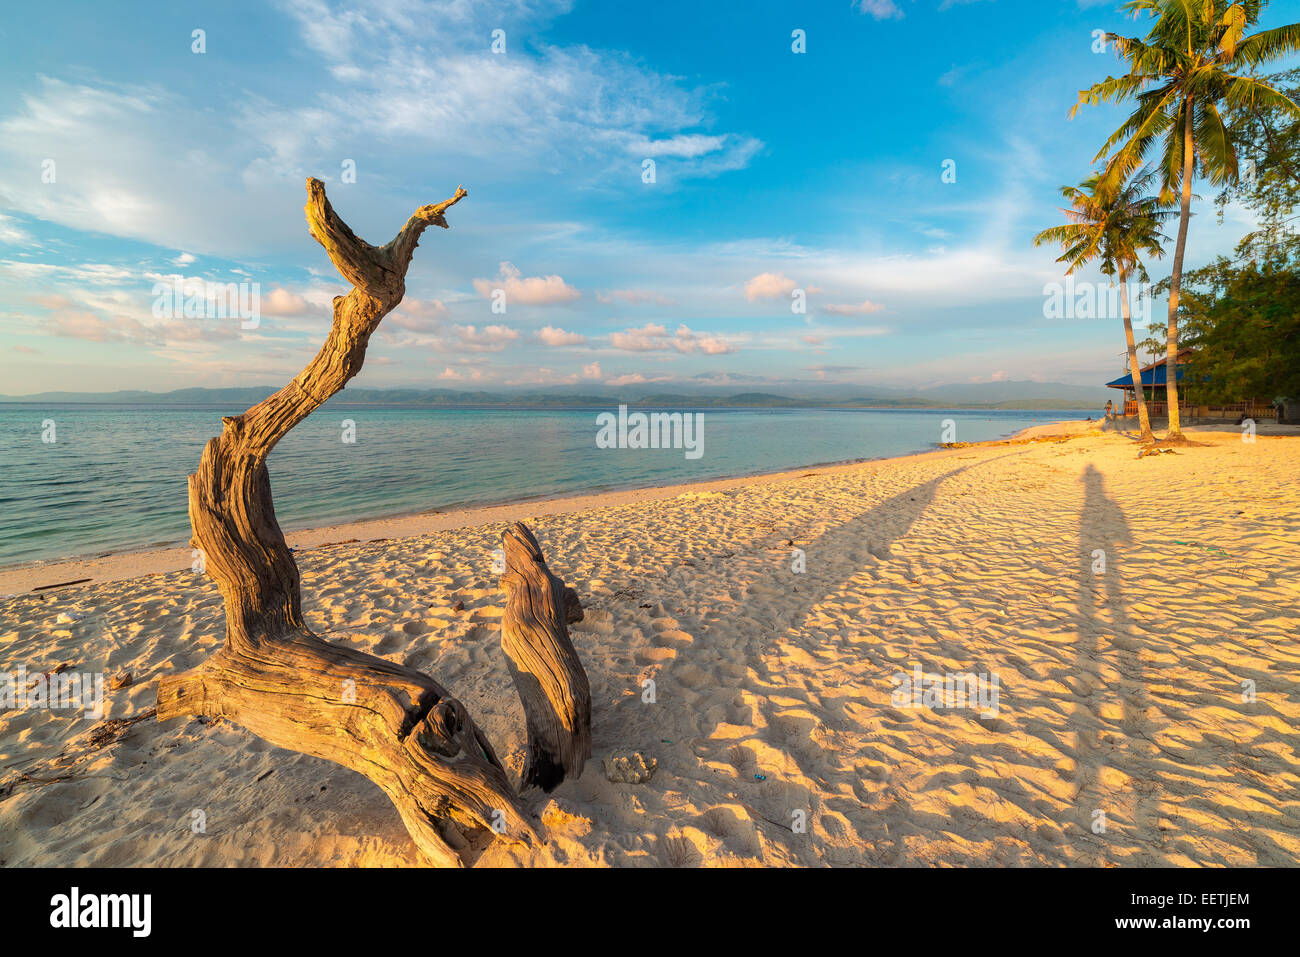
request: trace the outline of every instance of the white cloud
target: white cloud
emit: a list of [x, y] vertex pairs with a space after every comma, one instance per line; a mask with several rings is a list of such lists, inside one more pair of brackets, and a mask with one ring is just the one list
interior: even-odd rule
[[63, 265], [40, 263], [4, 263], [2, 271], [25, 279], [46, 291], [29, 299], [46, 313], [24, 320], [25, 329], [45, 335], [108, 344], [116, 343], [143, 347], [159, 355], [182, 361], [196, 349], [213, 349], [213, 344], [238, 340], [243, 336], [240, 317], [155, 317], [153, 283], [179, 280], [186, 291], [205, 281], [201, 278], [145, 272], [139, 273], [115, 265], [94, 263]]
[[634, 152], [644, 154], [645, 157], [656, 158], [667, 156], [694, 158], [723, 149], [727, 142], [727, 136], [708, 136], [700, 134], [684, 134], [656, 140], [644, 136], [629, 145]]
[[33, 237], [28, 233], [19, 227], [11, 217], [0, 215], [0, 243], [17, 245], [30, 243]]
[[383, 320], [383, 327], [395, 328], [413, 332], [427, 332], [436, 331], [448, 315], [448, 309], [442, 301], [436, 299], [425, 300], [406, 297], [398, 307]]
[[639, 373], [630, 373], [606, 379], [604, 384], [612, 387], [641, 384], [656, 383], [673, 381], [671, 376], [664, 376], [648, 377]]
[[857, 315], [864, 315], [881, 311], [885, 307], [878, 303], [867, 300], [859, 304], [828, 304], [822, 307], [823, 311], [831, 314], [848, 316]]
[[617, 349], [636, 352], [647, 351], [654, 351], [669, 347], [666, 326], [650, 323], [643, 327], [610, 334], [609, 339], [612, 346]]
[[[742, 132], [697, 132], [713, 122], [708, 103], [717, 90], [656, 72], [621, 53], [527, 42], [530, 26], [544, 32], [549, 18], [565, 13], [568, 3], [519, 0], [506, 12], [495, 6], [413, 0], [370, 5], [362, 12], [325, 0], [286, 0], [287, 11], [309, 47], [322, 55], [337, 82], [317, 83], [317, 60], [302, 58], [304, 82], [285, 82], [270, 98], [239, 90], [218, 109], [203, 109], [162, 83], [133, 86], [42, 77], [0, 121], [0, 204], [45, 221], [185, 250], [173, 265], [188, 266], [197, 254], [246, 255], [303, 239], [302, 219], [283, 213], [300, 207], [303, 176], [328, 174], [362, 142], [398, 143], [420, 162], [398, 176], [410, 182], [452, 182], [469, 160], [483, 175], [539, 184], [561, 167], [570, 183], [639, 189], [641, 159], [657, 157], [661, 184], [691, 176], [712, 176], [744, 166], [763, 144]], [[489, 48], [491, 28], [510, 24], [509, 54], [494, 57]], [[55, 163], [56, 181], [43, 184], [40, 174], [47, 159]], [[23, 241], [22, 231], [0, 229], [0, 241]], [[372, 190], [384, 190], [383, 179], [358, 180]], [[372, 173], [361, 156], [361, 176]]]
[[957, 85], [965, 74], [970, 70], [970, 66], [960, 66], [953, 64], [951, 68], [940, 76], [937, 81], [939, 86], [949, 87], [953, 87]]
[[100, 285], [115, 285], [137, 279], [138, 275], [129, 269], [116, 265], [100, 263], [85, 263], [68, 266], [48, 263], [5, 260], [0, 262], [0, 270], [34, 283], [53, 279]]
[[465, 372], [461, 372], [448, 365], [438, 377], [440, 380], [457, 382], [462, 381], [477, 381], [484, 379], [484, 372], [479, 369], [475, 369]]
[[748, 300], [754, 301], [760, 298], [778, 298], [786, 296], [797, 286], [796, 282], [781, 273], [764, 272], [747, 281], [744, 288], [745, 295]]
[[[223, 149], [188, 149], [176, 140], [176, 131], [193, 125], [194, 110], [176, 95], [160, 89], [121, 88], [69, 83], [41, 76], [37, 89], [22, 96], [20, 108], [0, 121], [0, 202], [37, 218], [83, 230], [148, 241], [173, 249], [234, 250], [258, 242], [302, 234], [301, 220], [286, 224], [268, 200], [268, 190], [241, 183], [241, 169], [260, 147], [216, 114], [205, 118], [206, 141], [223, 143]], [[40, 175], [19, 175], [19, 171], [41, 171], [48, 160], [53, 163], [54, 182], [42, 182]]]
[[[625, 178], [647, 157], [664, 159], [664, 171], [674, 176], [709, 176], [745, 165], [763, 144], [744, 134], [686, 132], [707, 124], [706, 91], [685, 86], [680, 79], [649, 71], [628, 56], [581, 46], [562, 47], [524, 40], [533, 30], [543, 31], [547, 21], [568, 11], [570, 3], [519, 0], [504, 12], [497, 5], [410, 1], [369, 7], [362, 13], [325, 0], [291, 0], [287, 8], [300, 25], [306, 42], [331, 63], [332, 76], [349, 86], [345, 92], [322, 94], [315, 112], [263, 110], [255, 120], [262, 131], [277, 131], [287, 146], [335, 135], [340, 123], [352, 133], [437, 143], [442, 153], [458, 153], [494, 165], [524, 157], [531, 163], [563, 157], [570, 173]], [[495, 55], [490, 48], [492, 30], [507, 24], [505, 54]]]
[[737, 347], [719, 335], [696, 333], [683, 324], [670, 336], [665, 326], [654, 323], [648, 323], [642, 327], [610, 334], [609, 339], [612, 348], [632, 352], [661, 352], [700, 353], [708, 355], [719, 355], [735, 352]]
[[596, 295], [597, 301], [603, 304], [611, 304], [615, 302], [622, 302], [633, 305], [650, 304], [661, 306], [671, 306], [676, 304], [675, 300], [652, 291], [637, 289], [617, 289], [608, 291], [598, 291]]
[[585, 344], [587, 340], [585, 336], [574, 332], [569, 332], [559, 328], [547, 325], [535, 333], [535, 338], [547, 346], [556, 347], [579, 345]]
[[519, 269], [509, 262], [501, 262], [497, 280], [473, 279], [473, 285], [482, 297], [491, 299], [496, 289], [504, 290], [507, 309], [511, 305], [547, 305], [568, 302], [580, 298], [581, 292], [568, 284], [558, 275], [523, 277]]
[[894, 19], [901, 19], [905, 15], [894, 0], [858, 0], [858, 9], [862, 12], [868, 14], [877, 20]]
[[450, 328], [451, 340], [444, 348], [461, 349], [474, 352], [495, 352], [500, 351], [520, 337], [518, 331], [502, 325], [488, 325], [480, 330], [474, 325], [455, 325]]
[[283, 316], [297, 316], [306, 313], [309, 307], [307, 302], [303, 296], [289, 291], [281, 287], [277, 287], [261, 299], [261, 312], [266, 315]]
[[524, 385], [540, 386], [573, 385], [580, 381], [579, 375], [575, 373], [560, 374], [547, 367], [529, 368], [519, 374], [509, 375], [502, 382], [507, 386]]
[[239, 319], [173, 319], [145, 324], [133, 316], [121, 313], [105, 317], [91, 311], [64, 308], [53, 310], [49, 318], [38, 325], [50, 335], [102, 343], [118, 342], [158, 347], [170, 344], [200, 341], [233, 340], [240, 336]]

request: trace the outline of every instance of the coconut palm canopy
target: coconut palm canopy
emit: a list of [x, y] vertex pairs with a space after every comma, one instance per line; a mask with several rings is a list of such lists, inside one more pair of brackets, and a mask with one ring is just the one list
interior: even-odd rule
[[1168, 202], [1149, 194], [1159, 172], [1153, 169], [1144, 169], [1112, 191], [1105, 190], [1100, 173], [1093, 173], [1078, 186], [1062, 186], [1061, 193], [1071, 206], [1062, 210], [1070, 222], [1041, 231], [1035, 238], [1036, 245], [1059, 244], [1065, 251], [1056, 261], [1067, 264], [1067, 273], [1073, 273], [1096, 259], [1103, 274], [1148, 279], [1143, 258], [1164, 256], [1162, 225], [1175, 215]]
[[[1140, 376], [1128, 300], [1127, 281], [1135, 275], [1143, 281], [1148, 279], [1143, 256], [1163, 256], [1161, 225], [1174, 214], [1167, 201], [1147, 193], [1157, 176], [1158, 171], [1147, 169], [1119, 185], [1107, 185], [1102, 174], [1093, 172], [1079, 187], [1062, 187], [1062, 195], [1071, 202], [1071, 208], [1063, 210], [1071, 222], [1043, 231], [1035, 237], [1035, 244], [1058, 243], [1066, 250], [1057, 260], [1068, 264], [1067, 273], [1071, 273], [1097, 258], [1103, 274], [1118, 275], [1121, 296], [1123, 322], [1133, 388], [1137, 391]], [[1143, 400], [1139, 396], [1138, 409], [1142, 441], [1154, 441], [1149, 415]]]
[[1145, 39], [1107, 34], [1119, 58], [1129, 64], [1128, 74], [1107, 78], [1082, 92], [1071, 116], [1082, 106], [1136, 99], [1137, 107], [1124, 124], [1107, 139], [1094, 159], [1101, 160], [1113, 151], [1107, 171], [1108, 184], [1129, 175], [1156, 153], [1167, 197], [1181, 185], [1185, 157], [1183, 127], [1191, 117], [1194, 170], [1218, 186], [1236, 181], [1239, 159], [1224, 121], [1224, 110], [1282, 108], [1300, 114], [1300, 105], [1258, 77], [1245, 72], [1300, 49], [1300, 22], [1246, 35], [1246, 31], [1258, 21], [1267, 0], [1226, 3], [1216, 0], [1130, 0], [1123, 9], [1136, 15], [1147, 13], [1156, 19]]
[[[1137, 109], [1105, 142], [1094, 159], [1109, 156], [1101, 184], [1106, 191], [1114, 190], [1157, 149], [1162, 182], [1161, 200], [1180, 199], [1179, 224], [1170, 277], [1166, 332], [1166, 361], [1172, 371], [1177, 361], [1179, 300], [1192, 194], [1191, 181], [1198, 171], [1218, 186], [1238, 182], [1237, 151], [1223, 112], [1279, 109], [1300, 115], [1300, 109], [1289, 97], [1247, 71], [1300, 48], [1300, 23], [1247, 35], [1247, 29], [1257, 24], [1267, 0], [1129, 0], [1122, 9], [1137, 16], [1146, 13], [1154, 19], [1145, 40], [1107, 33], [1119, 57], [1130, 65], [1127, 75], [1110, 77], [1080, 92], [1072, 117], [1081, 105], [1136, 99]], [[1167, 375], [1168, 441], [1183, 441], [1176, 374]]]

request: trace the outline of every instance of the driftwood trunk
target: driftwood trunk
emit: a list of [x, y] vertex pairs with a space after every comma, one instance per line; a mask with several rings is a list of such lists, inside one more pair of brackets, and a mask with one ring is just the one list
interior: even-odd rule
[[538, 786], [549, 792], [568, 775], [580, 776], [586, 759], [591, 756], [591, 698], [587, 676], [567, 632], [566, 621], [581, 620], [582, 612], [576, 593], [548, 570], [538, 542], [526, 526], [517, 522], [503, 534], [506, 570], [501, 582], [506, 594], [501, 643], [526, 715], [528, 746], [522, 777], [525, 786]]
[[462, 705], [428, 675], [376, 657], [329, 644], [309, 631], [302, 617], [298, 569], [275, 518], [265, 461], [283, 435], [338, 391], [361, 369], [370, 335], [404, 296], [404, 278], [420, 235], [430, 224], [446, 228], [445, 211], [467, 194], [460, 188], [450, 200], [418, 209], [390, 244], [377, 248], [356, 237], [332, 209], [321, 181], [307, 180], [309, 230], [354, 289], [333, 301], [333, 324], [321, 351], [290, 384], [239, 416], [224, 418], [223, 433], [206, 444], [197, 473], [189, 477], [189, 508], [194, 546], [202, 550], [208, 574], [217, 582], [225, 603], [226, 641], [222, 649], [196, 670], [159, 681], [159, 720], [188, 715], [223, 716], [280, 747], [324, 758], [364, 774], [389, 795], [420, 851], [436, 864], [457, 865], [494, 836], [529, 844], [538, 840], [492, 747]]

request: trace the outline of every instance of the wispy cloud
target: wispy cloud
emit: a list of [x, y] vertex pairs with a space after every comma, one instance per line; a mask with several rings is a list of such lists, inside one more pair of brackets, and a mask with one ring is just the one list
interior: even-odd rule
[[870, 15], [877, 20], [902, 19], [904, 15], [896, 0], [858, 0], [857, 7], [860, 12]]
[[506, 326], [494, 324], [479, 328], [474, 325], [457, 325], [451, 327], [449, 343], [443, 348], [460, 349], [476, 352], [497, 352], [519, 339], [519, 332]]
[[864, 315], [881, 311], [885, 307], [881, 304], [867, 300], [858, 304], [828, 304], [821, 307], [823, 311], [830, 314], [848, 316]]
[[651, 304], [659, 306], [669, 306], [676, 305], [676, 300], [652, 291], [637, 289], [616, 289], [609, 291], [597, 291], [596, 296], [597, 301], [602, 304], [612, 304], [618, 302], [634, 305]]
[[[744, 167], [763, 145], [745, 132], [708, 129], [716, 89], [650, 70], [626, 55], [582, 46], [528, 43], [531, 28], [540, 29], [569, 9], [568, 3], [530, 2], [495, 5], [407, 1], [358, 9], [324, 0], [291, 0], [283, 5], [308, 47], [323, 58], [333, 80], [256, 93], [240, 91], [219, 110], [205, 110], [197, 127], [198, 104], [161, 82], [129, 84], [43, 77], [0, 122], [0, 202], [13, 210], [59, 224], [184, 250], [172, 264], [185, 267], [200, 253], [232, 254], [302, 236], [301, 221], [283, 216], [285, 193], [300, 191], [303, 177], [337, 171], [359, 142], [399, 142], [412, 153], [437, 156], [437, 168], [424, 167], [420, 179], [453, 179], [469, 160], [486, 175], [524, 183], [544, 181], [550, 168], [564, 167], [568, 181], [618, 189], [640, 189], [640, 163], [656, 158], [660, 186]], [[503, 23], [510, 25], [505, 54], [492, 53], [490, 32]], [[375, 189], [379, 158], [361, 163], [357, 179]], [[201, 130], [203, 148], [187, 149], [176, 138], [178, 130]], [[0, 242], [22, 242], [27, 233], [0, 221]], [[43, 183], [40, 173], [48, 162], [54, 179]]]
[[30, 243], [33, 238], [30, 234], [18, 226], [15, 220], [11, 217], [0, 215], [0, 243], [16, 245]]
[[[316, 136], [334, 136], [341, 117], [352, 136], [359, 132], [414, 141], [436, 139], [440, 149], [498, 164], [503, 160], [502, 142], [512, 143], [512, 153], [577, 161], [590, 175], [607, 176], [619, 167], [630, 171], [645, 158], [672, 161], [672, 177], [709, 176], [744, 166], [763, 144], [745, 133], [693, 131], [708, 121], [708, 92], [647, 69], [624, 55], [576, 45], [527, 44], [530, 32], [571, 8], [568, 2], [515, 2], [500, 6], [467, 3], [406, 2], [368, 7], [364, 13], [329, 0], [293, 0], [286, 7], [300, 25], [305, 41], [331, 64], [331, 71], [348, 89], [323, 95], [316, 110], [291, 113], [263, 112], [259, 127], [268, 132], [278, 129], [285, 144], [300, 144]], [[494, 52], [492, 31], [506, 26]]]
[[406, 298], [395, 311], [385, 318], [383, 325], [412, 332], [432, 332], [437, 330], [449, 315], [449, 310], [441, 300], [424, 300], [412, 298]]

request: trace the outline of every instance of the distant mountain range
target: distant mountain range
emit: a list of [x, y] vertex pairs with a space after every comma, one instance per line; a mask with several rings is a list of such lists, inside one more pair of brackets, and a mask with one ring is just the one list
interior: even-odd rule
[[[813, 387], [791, 395], [762, 392], [732, 393], [725, 388], [701, 386], [682, 393], [652, 393], [627, 389], [610, 390], [609, 394], [587, 394], [579, 387], [560, 387], [543, 391], [461, 391], [445, 389], [349, 389], [329, 400], [335, 404], [432, 408], [500, 407], [555, 408], [610, 408], [621, 404], [662, 408], [890, 408], [1099, 409], [1111, 395], [1106, 388], [1049, 383], [1007, 381], [977, 384], [951, 384], [908, 392], [880, 387], [859, 391], [840, 386]], [[227, 388], [189, 388], [160, 393], [133, 389], [102, 393], [78, 392], [48, 392], [23, 396], [0, 395], [0, 402], [35, 404], [89, 403], [93, 404], [222, 406], [240, 411], [271, 395], [277, 386]]]

